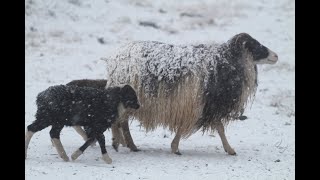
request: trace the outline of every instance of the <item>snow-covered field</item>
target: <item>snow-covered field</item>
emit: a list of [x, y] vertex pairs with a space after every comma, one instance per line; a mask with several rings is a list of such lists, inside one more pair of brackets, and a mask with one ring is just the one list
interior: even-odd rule
[[[152, 40], [178, 44], [224, 42], [239, 32], [247, 32], [263, 44], [278, 54], [279, 60], [277, 64], [259, 66], [259, 84], [254, 103], [245, 110], [248, 119], [231, 123], [226, 129], [226, 134], [230, 144], [237, 151], [237, 156], [230, 156], [224, 152], [220, 138], [216, 133], [203, 135], [200, 131], [189, 138], [180, 142], [180, 149], [182, 156], [171, 154], [170, 144], [174, 136], [167, 129], [159, 128], [153, 132], [146, 133], [135, 120], [129, 125], [135, 143], [142, 151], [134, 153], [121, 146], [118, 153], [111, 148], [111, 131], [105, 131], [107, 150], [113, 161], [112, 165], [106, 164], [101, 160], [100, 146], [90, 147], [75, 162], [64, 162], [58, 155], [50, 140], [49, 128], [35, 134], [30, 143], [26, 163], [25, 175], [27, 180], [118, 179], [165, 179], [169, 180], [208, 179], [295, 179], [295, 12], [295, 0], [183, 0], [86, 0], [25, 0], [25, 7], [25, 53], [26, 57], [25, 102], [25, 127], [33, 121], [36, 110], [35, 100], [38, 93], [51, 85], [64, 84], [74, 79], [88, 78], [93, 79], [106, 77], [107, 68], [100, 58], [105, 57], [122, 44], [134, 40]], [[72, 128], [63, 128], [61, 135], [61, 140], [69, 157], [84, 141]], [[150, 26], [142, 26], [148, 22]]]

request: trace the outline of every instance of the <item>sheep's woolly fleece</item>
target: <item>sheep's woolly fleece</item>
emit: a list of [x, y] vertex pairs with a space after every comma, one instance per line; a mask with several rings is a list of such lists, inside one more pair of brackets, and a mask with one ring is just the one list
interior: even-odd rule
[[[220, 55], [217, 50], [217, 47], [220, 47], [219, 44], [205, 45], [198, 45], [196, 48], [192, 45], [173, 45], [160, 42], [137, 41], [126, 44], [120, 47], [116, 52], [121, 52], [107, 58], [106, 59], [108, 71], [112, 73], [112, 79], [118, 83], [124, 84], [135, 80], [135, 75], [138, 74], [145, 79], [141, 80], [145, 86], [144, 89], [147, 94], [152, 94], [156, 90], [155, 83], [162, 81], [166, 82], [167, 84], [174, 83], [179, 80], [184, 76], [191, 72], [192, 74], [201, 76], [201, 74], [209, 74], [209, 71], [215, 71], [216, 63], [215, 59], [221, 58], [219, 57], [215, 57]], [[205, 76], [204, 83], [205, 85], [209, 76]], [[225, 59], [220, 59], [226, 63], [228, 63]], [[108, 75], [106, 79], [111, 79]], [[117, 68], [117, 71], [113, 71]], [[110, 82], [111, 85], [114, 82]]]

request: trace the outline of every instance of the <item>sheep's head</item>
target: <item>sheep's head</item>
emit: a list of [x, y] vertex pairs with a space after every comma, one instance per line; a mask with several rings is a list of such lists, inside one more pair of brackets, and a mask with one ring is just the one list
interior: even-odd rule
[[273, 64], [277, 62], [278, 60], [278, 55], [263, 45], [246, 33], [241, 33], [236, 35], [230, 40], [232, 41], [237, 45], [238, 45], [249, 53], [252, 57], [255, 64]]
[[126, 85], [122, 87], [120, 91], [121, 97], [121, 101], [123, 104], [125, 108], [129, 108], [138, 109], [140, 107], [137, 97], [136, 93], [133, 88], [129, 85]]

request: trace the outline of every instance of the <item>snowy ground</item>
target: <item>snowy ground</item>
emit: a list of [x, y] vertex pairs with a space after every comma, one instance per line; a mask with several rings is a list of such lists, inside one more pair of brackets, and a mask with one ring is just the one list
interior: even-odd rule
[[[134, 153], [123, 147], [116, 153], [111, 146], [111, 131], [105, 132], [108, 153], [113, 160], [111, 166], [101, 161], [100, 147], [90, 147], [75, 162], [63, 162], [52, 145], [49, 136], [49, 128], [35, 134], [29, 145], [28, 157], [25, 161], [25, 174], [27, 180], [80, 179], [181, 179], [185, 180], [192, 179], [295, 179], [295, 57], [294, 0], [214, 0], [187, 0], [183, 1], [163, 0], [90, 0], [66, 0], [56, 1], [26, 0], [25, 50], [26, 58], [25, 100], [26, 104], [25, 115], [25, 127], [32, 122], [36, 111], [35, 100], [37, 94], [51, 85], [64, 84], [74, 79], [92, 78], [105, 78], [107, 69], [100, 57], [105, 57], [113, 50], [123, 43], [133, 40], [153, 40], [178, 44], [220, 42], [225, 41], [237, 33], [246, 32], [278, 54], [280, 60], [274, 65], [263, 65], [259, 67], [259, 85], [254, 103], [246, 110], [247, 120], [231, 123], [226, 129], [227, 137], [231, 145], [237, 152], [237, 156], [230, 156], [225, 153], [218, 135], [197, 133], [180, 143], [181, 156], [170, 154], [170, 143], [174, 136], [165, 129], [159, 128], [153, 132], [146, 133], [139, 125], [137, 121], [133, 121], [130, 126], [133, 139], [141, 152]], [[71, 128], [64, 128], [60, 136], [69, 157], [83, 142], [81, 137]], [[141, 22], [152, 22], [154, 27], [138, 25]]]

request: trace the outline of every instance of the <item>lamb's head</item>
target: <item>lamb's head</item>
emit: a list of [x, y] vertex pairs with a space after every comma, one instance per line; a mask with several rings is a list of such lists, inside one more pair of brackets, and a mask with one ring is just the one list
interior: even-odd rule
[[134, 89], [129, 85], [124, 85], [120, 90], [120, 94], [121, 102], [123, 103], [124, 107], [124, 108], [128, 108], [137, 109], [140, 107], [136, 93]]
[[263, 45], [259, 43], [256, 39], [252, 38], [249, 34], [245, 33], [241, 33], [234, 36], [234, 37], [230, 39], [231, 45], [235, 46], [235, 48], [240, 48], [243, 50], [244, 50], [252, 56], [254, 64], [275, 64], [278, 60], [278, 55]]

